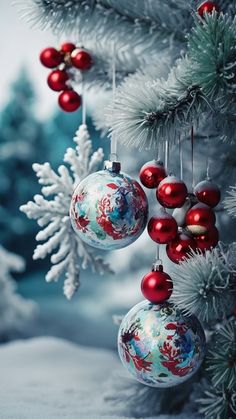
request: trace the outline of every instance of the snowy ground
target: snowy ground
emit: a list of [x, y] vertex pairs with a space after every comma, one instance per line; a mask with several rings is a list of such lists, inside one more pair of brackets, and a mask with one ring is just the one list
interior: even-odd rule
[[[0, 369], [1, 373], [0, 388], [0, 419], [94, 419], [105, 418], [114, 419], [142, 417], [137, 413], [132, 417], [123, 393], [124, 403], [118, 404], [110, 403], [117, 388], [117, 381], [126, 382], [127, 388], [131, 386], [129, 382], [127, 386], [126, 377], [121, 378], [123, 373], [122, 367], [115, 354], [107, 350], [82, 347], [57, 338], [43, 337], [22, 341], [16, 341], [0, 347]], [[178, 416], [155, 416], [155, 418], [162, 419], [166, 418], [179, 419], [190, 418], [190, 416]], [[143, 418], [150, 417], [144, 414]], [[129, 394], [127, 389], [127, 399]]]

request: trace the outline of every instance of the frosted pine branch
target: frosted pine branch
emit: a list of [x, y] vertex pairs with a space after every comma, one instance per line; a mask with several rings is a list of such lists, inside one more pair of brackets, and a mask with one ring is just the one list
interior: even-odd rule
[[235, 218], [236, 216], [236, 186], [233, 187], [229, 190], [225, 199], [223, 202], [224, 207], [231, 216]]
[[42, 185], [42, 195], [36, 195], [33, 201], [21, 206], [20, 210], [24, 212], [28, 218], [37, 220], [38, 225], [42, 228], [36, 236], [36, 240], [44, 243], [37, 245], [33, 257], [35, 259], [44, 259], [47, 255], [51, 255], [51, 261], [52, 265], [46, 276], [46, 281], [56, 281], [64, 275], [65, 279], [64, 286], [64, 293], [69, 300], [79, 286], [80, 265], [85, 270], [88, 266], [95, 272], [102, 274], [105, 272], [111, 272], [109, 265], [104, 262], [102, 258], [95, 255], [93, 249], [83, 243], [75, 234], [71, 226], [69, 211], [71, 199], [74, 189], [81, 180], [93, 171], [97, 170], [103, 159], [103, 150], [100, 148], [92, 154], [92, 144], [87, 129], [86, 125], [81, 125], [76, 134], [74, 140], [76, 143], [76, 149], [68, 148], [64, 157], [64, 161], [69, 165], [69, 169], [64, 165], [59, 166], [57, 174], [52, 168], [49, 163], [41, 164], [34, 164], [33, 168], [37, 175], [39, 184]]
[[173, 277], [174, 285], [174, 290], [172, 296], [173, 301], [186, 313], [196, 315], [200, 320], [205, 322], [218, 320], [224, 318], [227, 314], [231, 314], [235, 304], [236, 286], [236, 265], [235, 258], [236, 254], [235, 243], [225, 248], [220, 243], [219, 247], [211, 251], [207, 251], [205, 255], [195, 252], [192, 253], [192, 257], [184, 261], [175, 269]]

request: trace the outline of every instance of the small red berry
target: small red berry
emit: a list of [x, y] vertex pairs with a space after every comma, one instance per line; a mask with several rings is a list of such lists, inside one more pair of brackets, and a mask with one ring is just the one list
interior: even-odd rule
[[71, 53], [75, 48], [76, 50], [76, 45], [72, 43], [69, 42], [61, 44], [60, 49], [61, 52], [66, 53]]
[[78, 48], [74, 50], [71, 55], [71, 62], [73, 66], [80, 70], [87, 70], [91, 67], [92, 63], [92, 59], [90, 54], [86, 51], [82, 49], [78, 49]]
[[43, 65], [48, 68], [54, 68], [56, 67], [63, 62], [63, 57], [61, 53], [57, 50], [54, 48], [50, 47], [45, 49], [40, 53], [40, 60], [42, 64]]
[[73, 90], [67, 90], [62, 92], [61, 92], [58, 98], [58, 102], [61, 109], [67, 112], [73, 112], [77, 110], [81, 105], [82, 101], [80, 95], [78, 94]]
[[68, 81], [69, 77], [66, 71], [64, 70], [54, 70], [48, 75], [47, 82], [49, 86], [52, 90], [57, 91], [65, 90], [67, 89], [67, 85], [66, 82]]

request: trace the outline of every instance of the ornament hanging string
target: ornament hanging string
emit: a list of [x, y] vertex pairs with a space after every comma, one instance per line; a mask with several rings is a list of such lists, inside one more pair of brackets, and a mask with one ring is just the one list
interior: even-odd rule
[[180, 171], [180, 179], [183, 180], [183, 150], [181, 138], [181, 136], [179, 133], [179, 155]]
[[81, 87], [82, 99], [83, 97], [82, 102], [82, 124], [85, 125], [86, 125], [86, 98], [85, 89], [84, 80], [82, 72], [81, 73]]
[[[113, 101], [113, 108], [114, 106], [115, 101], [116, 83], [116, 53], [115, 42], [113, 42], [113, 46], [112, 65], [112, 81]], [[110, 145], [110, 160], [112, 161], [116, 161], [118, 160], [117, 151], [117, 139], [116, 134], [112, 133]]]
[[206, 167], [206, 179], [210, 179], [209, 172], [210, 174], [210, 165], [209, 150], [210, 149], [209, 144], [209, 136], [207, 136], [207, 152]]
[[192, 180], [192, 191], [194, 188], [194, 128], [192, 124], [191, 129], [191, 134], [190, 132], [191, 141], [191, 164]]
[[169, 158], [169, 143], [168, 139], [166, 139], [165, 144], [165, 164], [166, 172], [168, 172]]

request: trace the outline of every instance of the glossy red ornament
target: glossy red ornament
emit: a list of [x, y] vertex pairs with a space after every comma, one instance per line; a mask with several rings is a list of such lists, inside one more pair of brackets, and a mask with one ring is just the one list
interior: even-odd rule
[[202, 251], [209, 250], [217, 246], [219, 239], [219, 234], [218, 230], [214, 225], [206, 234], [194, 237], [197, 244], [197, 248], [201, 250]]
[[221, 194], [220, 190], [216, 184], [213, 181], [209, 180], [204, 180], [196, 185], [194, 189], [194, 193], [199, 201], [204, 203], [209, 206], [213, 208], [214, 207], [219, 203], [221, 198]]
[[166, 249], [167, 255], [171, 261], [177, 264], [181, 261], [182, 261], [186, 258], [189, 258], [192, 250], [195, 251], [197, 247], [196, 243], [193, 237], [190, 236], [184, 233], [179, 233], [177, 237], [166, 246]]
[[63, 62], [63, 57], [61, 53], [57, 50], [54, 48], [50, 47], [45, 49], [40, 53], [40, 60], [42, 64], [43, 65], [48, 68], [54, 68], [56, 67]]
[[64, 70], [57, 70], [59, 69], [52, 71], [48, 76], [47, 81], [48, 85], [52, 90], [57, 91], [66, 90], [68, 87], [66, 83], [68, 81], [69, 77], [66, 71]]
[[189, 231], [194, 235], [199, 235], [204, 234], [210, 229], [214, 226], [216, 219], [214, 212], [210, 207], [203, 203], [199, 203], [190, 208], [186, 215], [185, 220], [186, 225]]
[[76, 48], [71, 54], [71, 62], [73, 66], [80, 70], [87, 70], [91, 67], [92, 63], [92, 59], [90, 54], [86, 51], [82, 49]]
[[66, 53], [71, 53], [75, 48], [76, 50], [76, 45], [72, 43], [68, 42], [61, 44], [60, 48], [61, 52]]
[[157, 199], [161, 205], [167, 208], [171, 208], [182, 207], [187, 197], [188, 193], [187, 188], [184, 182], [176, 177], [171, 175], [162, 180], [159, 185], [156, 192]]
[[203, 18], [205, 13], [212, 13], [214, 9], [215, 10], [218, 12], [220, 11], [219, 7], [215, 2], [211, 1], [203, 1], [199, 6], [197, 10], [200, 17]]
[[62, 109], [63, 110], [67, 112], [73, 112], [77, 110], [81, 105], [82, 101], [80, 95], [78, 94], [73, 90], [66, 90], [59, 94], [58, 101], [59, 105]]
[[152, 160], [143, 165], [140, 171], [139, 177], [141, 182], [145, 187], [150, 188], [157, 188], [159, 184], [167, 175], [164, 167], [162, 161]]
[[148, 232], [151, 239], [157, 243], [162, 244], [166, 244], [172, 240], [177, 236], [178, 230], [178, 226], [176, 221], [173, 216], [169, 214], [163, 210], [160, 210], [158, 214], [150, 219], [148, 225]]
[[151, 302], [151, 303], [156, 304], [162, 303], [169, 299], [172, 293], [173, 285], [172, 281], [170, 277], [167, 273], [163, 272], [163, 268], [161, 264], [157, 270], [153, 270], [144, 276], [141, 283], [141, 290], [145, 298]]

